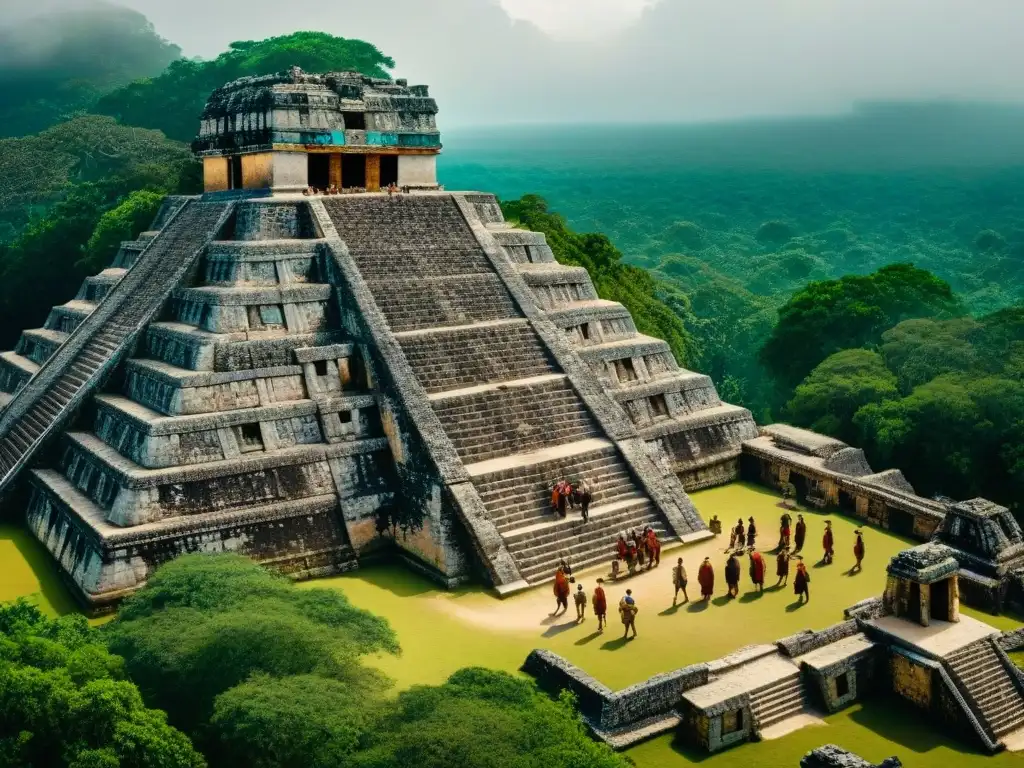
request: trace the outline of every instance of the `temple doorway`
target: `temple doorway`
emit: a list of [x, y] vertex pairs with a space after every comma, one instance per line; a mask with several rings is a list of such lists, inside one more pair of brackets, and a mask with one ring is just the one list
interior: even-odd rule
[[380, 158], [380, 184], [381, 188], [385, 188], [391, 184], [398, 184], [398, 155], [382, 155]]
[[330, 185], [330, 155], [322, 153], [311, 153], [307, 155], [308, 161], [308, 186], [318, 190], [326, 190]]
[[909, 587], [910, 592], [907, 605], [907, 618], [911, 621], [917, 623], [922, 623], [920, 585], [916, 582], [910, 582]]
[[233, 190], [236, 189], [242, 189], [244, 185], [243, 179], [242, 158], [240, 155], [235, 155], [228, 160], [228, 188]]
[[344, 154], [342, 157], [342, 172], [343, 186], [348, 189], [355, 188], [366, 188], [366, 156], [359, 154]]
[[951, 621], [949, 606], [950, 586], [950, 580], [948, 579], [931, 584], [930, 589], [930, 615], [932, 619], [943, 621]]

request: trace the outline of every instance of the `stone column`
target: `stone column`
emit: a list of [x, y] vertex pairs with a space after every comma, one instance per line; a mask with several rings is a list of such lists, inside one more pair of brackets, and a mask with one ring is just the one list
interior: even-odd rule
[[955, 623], [959, 622], [959, 587], [958, 574], [953, 574], [949, 580], [948, 596], [949, 598], [949, 621]]
[[380, 191], [380, 155], [375, 155], [371, 154], [366, 156], [366, 189], [370, 192]]
[[924, 584], [920, 584], [920, 611], [921, 625], [926, 627], [930, 625], [930, 585]]
[[343, 189], [342, 162], [342, 155], [336, 152], [329, 155], [329, 183], [339, 189]]

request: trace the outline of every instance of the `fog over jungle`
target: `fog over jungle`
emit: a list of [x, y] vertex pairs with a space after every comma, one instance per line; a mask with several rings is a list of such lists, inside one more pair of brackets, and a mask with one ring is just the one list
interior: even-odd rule
[[[1018, 44], [1024, 24], [1024, 2], [1017, 0], [582, 0], [392, 0], [385, 4], [342, 0], [332, 3], [282, 3], [277, 0], [121, 0], [122, 4], [146, 14], [163, 36], [181, 46], [186, 56], [213, 57], [234, 40], [257, 39], [306, 28], [369, 40], [397, 60], [396, 75], [431, 84], [442, 105], [446, 126], [519, 122], [707, 121], [746, 117], [842, 112], [859, 101], [916, 100], [1024, 101], [1024, 47]], [[96, 0], [8, 0], [0, 23], [58, 7], [86, 7]], [[38, 40], [22, 40], [14, 54], [23, 57], [48, 44], [45, 34]]]

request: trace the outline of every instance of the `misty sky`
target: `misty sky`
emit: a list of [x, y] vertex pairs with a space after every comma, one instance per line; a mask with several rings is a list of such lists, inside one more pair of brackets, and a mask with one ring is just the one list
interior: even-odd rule
[[[651, 122], [843, 111], [856, 101], [883, 99], [962, 99], [1024, 102], [1024, 0], [386, 0], [325, 0], [318, 2], [275, 0], [119, 0], [149, 16], [161, 34], [183, 47], [185, 55], [214, 56], [232, 40], [260, 38], [306, 28], [371, 41], [397, 60], [396, 76], [429, 84], [440, 102], [442, 126], [523, 122], [572, 121]], [[5, 0], [36, 9], [61, 0]]]

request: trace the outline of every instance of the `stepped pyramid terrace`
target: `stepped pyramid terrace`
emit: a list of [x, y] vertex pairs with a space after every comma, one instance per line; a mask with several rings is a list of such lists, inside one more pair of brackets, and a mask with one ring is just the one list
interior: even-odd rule
[[[711, 537], [686, 492], [737, 478], [742, 442], [759, 434], [747, 410], [722, 403], [708, 377], [679, 368], [666, 342], [640, 334], [623, 305], [599, 299], [586, 270], [557, 264], [543, 236], [507, 225], [492, 194], [443, 192], [436, 182], [437, 108], [426, 87], [344, 73], [311, 76], [296, 69], [283, 75], [243, 79], [213, 92], [193, 148], [203, 160], [207, 192], [199, 198], [167, 198], [151, 230], [123, 246], [113, 267], [86, 281], [76, 299], [53, 309], [44, 329], [25, 331], [16, 349], [0, 356], [0, 492], [25, 507], [28, 524], [91, 608], [102, 609], [141, 585], [158, 564], [185, 551], [240, 551], [297, 578], [343, 572], [395, 546], [408, 563], [448, 586], [476, 579], [505, 594], [545, 581], [561, 556], [580, 568], [610, 559], [619, 532], [650, 526], [666, 544]], [[589, 522], [551, 515], [550, 488], [558, 479], [584, 480], [595, 496]], [[397, 198], [373, 191], [394, 182], [407, 190]], [[309, 187], [347, 193], [309, 196]]]

